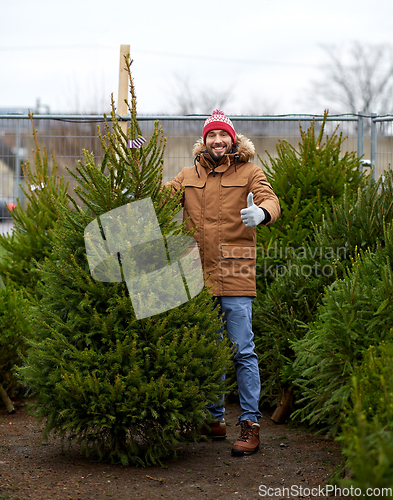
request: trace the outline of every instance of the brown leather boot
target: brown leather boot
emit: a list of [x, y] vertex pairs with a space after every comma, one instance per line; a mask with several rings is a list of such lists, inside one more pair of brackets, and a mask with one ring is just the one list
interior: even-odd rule
[[258, 450], [260, 442], [259, 433], [260, 425], [249, 420], [245, 420], [240, 422], [241, 428], [241, 433], [239, 438], [234, 444], [232, 448], [232, 454], [236, 456], [240, 456], [253, 454]]
[[212, 422], [208, 424], [206, 422], [200, 430], [200, 434], [204, 435], [208, 437], [213, 440], [221, 440], [226, 439], [226, 424], [224, 419], [219, 421], [217, 420]]

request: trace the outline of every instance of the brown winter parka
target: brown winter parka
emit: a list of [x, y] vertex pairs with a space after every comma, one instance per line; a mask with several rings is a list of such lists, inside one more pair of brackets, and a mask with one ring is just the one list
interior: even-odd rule
[[237, 134], [235, 146], [230, 154], [226, 154], [217, 165], [206, 150], [201, 138], [195, 145], [193, 152], [195, 159], [193, 167], [186, 167], [171, 181], [165, 184], [176, 191], [184, 186], [183, 209], [183, 220], [190, 218], [187, 224], [188, 229], [197, 228], [194, 236], [198, 245], [207, 286], [214, 285], [212, 291], [215, 296], [256, 296], [255, 270], [256, 258], [256, 228], [247, 228], [241, 219], [240, 210], [247, 207], [247, 196], [252, 191], [255, 204], [268, 212], [267, 225], [275, 222], [281, 213], [279, 201], [261, 168], [250, 161], [256, 155], [253, 143], [243, 135]]

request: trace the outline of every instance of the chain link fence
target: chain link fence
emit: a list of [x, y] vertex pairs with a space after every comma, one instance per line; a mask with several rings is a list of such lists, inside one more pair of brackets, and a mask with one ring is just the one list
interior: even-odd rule
[[[105, 134], [105, 125], [103, 116], [89, 115], [35, 115], [32, 123], [28, 115], [0, 115], [0, 224], [8, 231], [9, 215], [4, 203], [14, 203], [17, 198], [23, 203], [24, 196], [20, 186], [23, 182], [23, 164], [27, 161], [34, 165], [33, 150], [36, 149], [33, 136], [33, 124], [37, 133], [38, 143], [42, 152], [45, 147], [49, 157], [49, 164], [52, 165], [54, 155], [61, 175], [70, 180], [72, 189], [72, 179], [68, 170], [74, 171], [78, 161], [83, 159], [83, 149], [95, 154], [97, 165], [102, 159], [102, 149], [98, 133], [98, 127]], [[329, 136], [336, 130], [346, 136], [343, 151], [356, 151], [359, 156], [363, 156], [365, 168], [374, 167], [375, 178], [391, 167], [393, 152], [393, 116], [367, 116], [360, 114], [328, 116], [324, 132]], [[285, 140], [297, 148], [300, 141], [300, 127], [305, 131], [315, 118], [317, 134], [324, 116], [300, 115], [271, 116], [235, 116], [231, 117], [237, 132], [247, 136], [255, 144], [257, 155], [255, 162], [263, 168], [262, 162], [268, 161], [268, 155], [277, 156], [276, 146], [279, 140]], [[185, 166], [191, 166], [193, 162], [192, 150], [195, 143], [201, 136], [204, 121], [208, 116], [137, 116], [144, 137], [148, 140], [152, 133], [155, 121], [159, 121], [167, 141], [164, 157], [164, 181], [170, 180]]]

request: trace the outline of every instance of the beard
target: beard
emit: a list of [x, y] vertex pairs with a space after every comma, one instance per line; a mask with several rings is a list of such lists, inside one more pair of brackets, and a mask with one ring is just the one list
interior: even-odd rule
[[214, 149], [210, 147], [207, 147], [207, 150], [210, 155], [214, 161], [219, 161], [225, 154], [229, 154], [232, 150], [232, 145], [230, 145], [226, 147], [226, 149], [219, 153], [216, 153]]

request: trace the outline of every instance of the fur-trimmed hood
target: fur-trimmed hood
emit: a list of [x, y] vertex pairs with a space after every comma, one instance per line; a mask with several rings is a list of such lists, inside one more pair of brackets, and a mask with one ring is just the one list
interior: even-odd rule
[[[245, 136], [241, 134], [236, 134], [236, 141], [234, 145], [237, 150], [236, 153], [238, 156], [240, 162], [246, 162], [250, 161], [254, 158], [255, 154], [255, 147], [252, 141]], [[206, 146], [203, 142], [203, 140], [201, 137], [194, 145], [193, 152], [194, 158], [202, 154], [207, 151]]]

